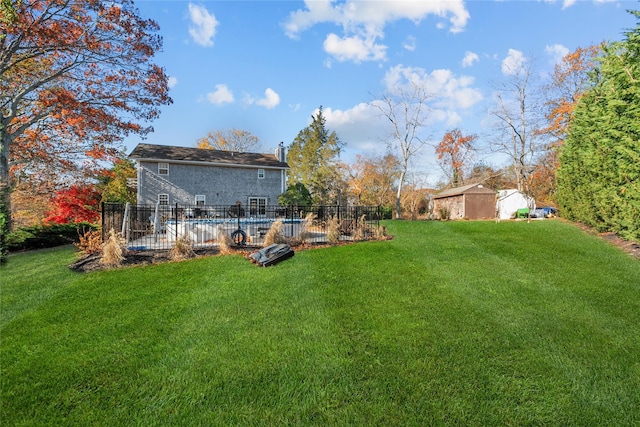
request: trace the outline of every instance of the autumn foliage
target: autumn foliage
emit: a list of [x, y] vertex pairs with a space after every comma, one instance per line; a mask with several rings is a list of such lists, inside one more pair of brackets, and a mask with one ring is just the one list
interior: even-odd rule
[[142, 18], [131, 0], [112, 2], [97, 0], [22, 0], [15, 3], [15, 13], [10, 20], [0, 19], [0, 188], [10, 188], [9, 180], [19, 177], [21, 182], [44, 180], [69, 182], [85, 178], [101, 168], [101, 162], [118, 155], [122, 139], [132, 134], [145, 135], [153, 130], [148, 123], [160, 115], [160, 106], [172, 103], [168, 93], [168, 79], [163, 69], [151, 61], [162, 46], [162, 38], [157, 34], [159, 27], [154, 21]]
[[99, 205], [100, 195], [96, 190], [94, 186], [89, 185], [85, 186], [74, 185], [66, 189], [56, 191], [51, 204], [52, 208], [45, 221], [59, 224], [85, 222], [94, 223], [100, 220]]
[[477, 135], [464, 135], [460, 129], [453, 129], [445, 134], [443, 138], [436, 148], [436, 155], [446, 173], [450, 175], [453, 187], [458, 186], [462, 184], [463, 180], [463, 168], [470, 157], [474, 149], [473, 142], [477, 139]]
[[250, 132], [238, 129], [232, 129], [225, 131], [221, 131], [209, 132], [206, 137], [199, 139], [196, 144], [197, 148], [206, 149], [210, 149], [226, 151], [245, 152], [249, 152], [256, 149], [259, 144], [259, 139], [250, 133]]

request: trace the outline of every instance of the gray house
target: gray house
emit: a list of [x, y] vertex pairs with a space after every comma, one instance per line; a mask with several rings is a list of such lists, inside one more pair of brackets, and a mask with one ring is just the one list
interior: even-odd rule
[[265, 206], [277, 203], [277, 197], [286, 190], [286, 173], [288, 166], [285, 160], [285, 150], [282, 142], [274, 154], [244, 153], [194, 148], [146, 144], [138, 144], [128, 157], [137, 161], [138, 170], [137, 183], [137, 203], [142, 204], [150, 204], [171, 205], [177, 203], [184, 205], [220, 205], [233, 206], [239, 202], [244, 206], [249, 206], [252, 212], [263, 212]]

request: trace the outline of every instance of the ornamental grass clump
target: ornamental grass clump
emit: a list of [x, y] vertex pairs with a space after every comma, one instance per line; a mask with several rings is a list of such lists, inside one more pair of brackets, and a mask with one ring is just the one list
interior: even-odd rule
[[316, 214], [310, 211], [306, 216], [303, 222], [299, 236], [299, 238], [302, 242], [306, 242], [312, 238], [314, 234], [309, 229], [314, 225], [317, 218]]
[[218, 244], [219, 250], [221, 255], [227, 255], [231, 253], [231, 248], [233, 244], [233, 241], [230, 236], [226, 233], [221, 233], [221, 235], [219, 239], [218, 240]]
[[120, 237], [113, 228], [109, 231], [109, 235], [106, 241], [102, 246], [102, 256], [100, 260], [101, 264], [111, 267], [120, 267], [125, 258], [124, 255], [125, 251]]
[[329, 243], [333, 244], [337, 243], [340, 239], [341, 234], [340, 229], [340, 221], [337, 216], [333, 216], [327, 221], [326, 228], [326, 238]]
[[374, 233], [375, 231], [375, 238], [378, 240], [386, 240], [388, 236], [388, 232], [387, 227], [383, 225], [379, 225], [379, 226], [375, 228]]
[[266, 235], [265, 234], [264, 245], [265, 247], [274, 244], [279, 244], [288, 243], [284, 234], [284, 226], [281, 220], [276, 220], [278, 221], [273, 222]]
[[83, 235], [79, 235], [79, 242], [73, 244], [80, 250], [79, 254], [82, 256], [86, 256], [98, 254], [102, 251], [102, 235], [101, 231], [97, 230], [88, 230]]
[[186, 235], [181, 235], [176, 241], [174, 246], [169, 253], [169, 258], [174, 261], [178, 261], [188, 259], [197, 256], [193, 250], [193, 244], [190, 238]]
[[366, 215], [363, 214], [358, 220], [354, 231], [353, 238], [355, 240], [364, 240], [367, 238], [367, 234], [369, 230], [369, 228], [366, 222]]

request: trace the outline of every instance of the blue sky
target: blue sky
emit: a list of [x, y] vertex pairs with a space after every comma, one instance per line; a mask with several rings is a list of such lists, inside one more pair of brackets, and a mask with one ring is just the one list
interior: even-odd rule
[[[477, 134], [480, 147], [487, 144], [486, 112], [493, 106], [492, 89], [494, 83], [505, 78], [502, 67], [510, 61], [535, 61], [534, 69], [542, 76], [552, 71], [554, 63], [566, 53], [604, 41], [622, 40], [625, 29], [635, 28], [635, 19], [625, 9], [640, 9], [640, 2], [628, 0], [493, 1], [489, 0], [353, 1], [167, 1], [147, 0], [137, 2], [141, 15], [159, 22], [165, 46], [155, 59], [170, 77], [172, 105], [163, 107], [161, 117], [153, 123], [155, 130], [144, 142], [167, 145], [192, 146], [210, 131], [238, 128], [248, 131], [260, 139], [259, 151], [272, 152], [280, 141], [290, 144], [299, 132], [310, 123], [311, 116], [322, 104], [328, 129], [334, 130], [345, 145], [342, 160], [351, 162], [356, 154], [377, 155], [386, 152], [388, 129], [370, 103], [408, 75], [419, 76], [436, 96], [431, 104], [431, 123], [421, 136], [437, 144], [447, 130], [458, 127], [466, 134]], [[426, 145], [411, 166], [431, 185], [443, 175], [435, 160], [433, 146]], [[500, 166], [504, 160], [483, 150], [476, 158], [490, 165]], [[125, 141], [128, 152], [141, 140], [130, 137]]]

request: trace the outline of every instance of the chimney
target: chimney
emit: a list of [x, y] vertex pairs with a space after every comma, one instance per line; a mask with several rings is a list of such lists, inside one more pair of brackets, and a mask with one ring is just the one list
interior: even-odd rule
[[284, 143], [280, 142], [275, 152], [275, 156], [278, 161], [282, 162], [286, 162], [286, 156], [285, 152]]

